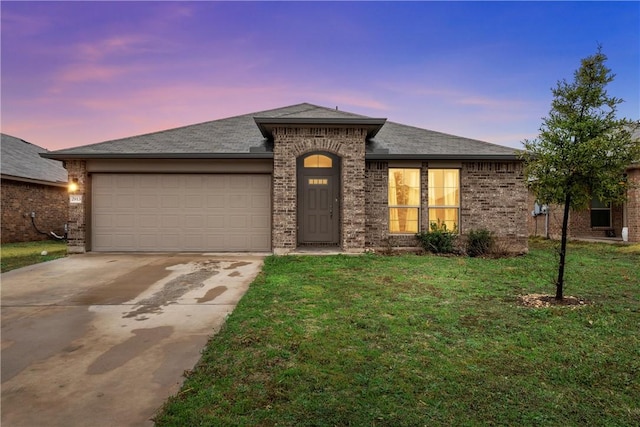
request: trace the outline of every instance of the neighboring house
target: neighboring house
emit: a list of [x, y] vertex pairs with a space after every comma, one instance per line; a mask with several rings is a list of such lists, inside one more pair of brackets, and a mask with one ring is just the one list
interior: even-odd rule
[[1, 163], [0, 167], [1, 177], [1, 243], [34, 241], [52, 238], [51, 232], [63, 237], [68, 214], [67, 172], [60, 161], [42, 158], [39, 154], [48, 152], [47, 150], [15, 137], [1, 133]]
[[416, 233], [439, 221], [457, 229], [463, 235], [474, 229], [488, 228], [513, 252], [527, 251], [527, 192], [517, 151], [510, 148], [313, 105], [301, 104], [132, 137], [47, 153], [43, 156], [65, 161], [70, 180], [80, 186], [70, 207], [69, 230], [69, 250], [73, 252], [96, 251], [264, 251], [284, 254], [306, 246], [332, 246], [348, 253], [390, 247], [417, 247]]
[[[622, 229], [627, 228], [629, 242], [640, 242], [640, 164], [634, 163], [627, 168], [626, 175], [628, 186], [627, 201], [620, 205], [604, 203], [596, 199], [592, 200], [590, 205], [587, 209], [580, 211], [571, 210], [569, 215], [568, 236], [574, 238], [622, 240]], [[530, 235], [548, 237], [557, 239], [561, 237], [563, 214], [563, 206], [555, 204], [548, 206], [544, 210], [536, 209], [536, 195], [529, 191], [528, 202], [530, 212], [528, 228]], [[631, 136], [640, 143], [640, 130], [636, 130]]]

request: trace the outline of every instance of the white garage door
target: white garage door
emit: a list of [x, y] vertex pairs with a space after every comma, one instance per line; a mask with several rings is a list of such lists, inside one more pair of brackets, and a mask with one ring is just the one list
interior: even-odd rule
[[270, 175], [227, 174], [93, 174], [92, 183], [92, 250], [98, 251], [271, 251], [270, 208]]

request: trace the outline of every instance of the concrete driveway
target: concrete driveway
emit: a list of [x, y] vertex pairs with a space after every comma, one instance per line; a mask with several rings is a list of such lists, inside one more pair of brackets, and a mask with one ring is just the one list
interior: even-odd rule
[[1, 277], [2, 324], [1, 329], [1, 426], [126, 426], [153, 425], [151, 418], [167, 398], [178, 391], [185, 371], [194, 367], [209, 337], [218, 331], [261, 268], [263, 257], [259, 255], [153, 254], [96, 254], [90, 253], [57, 260], [5, 273]]

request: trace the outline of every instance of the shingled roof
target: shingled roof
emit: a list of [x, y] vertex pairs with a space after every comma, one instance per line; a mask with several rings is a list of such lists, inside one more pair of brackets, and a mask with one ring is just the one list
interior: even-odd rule
[[516, 158], [518, 150], [486, 142], [413, 127], [330, 108], [303, 103], [286, 107], [258, 112], [131, 137], [45, 153], [45, 157], [57, 159], [90, 158], [269, 158], [273, 156], [272, 143], [257, 123], [269, 121], [300, 123], [334, 123], [338, 124], [375, 123], [379, 128], [367, 142], [367, 159], [398, 158], [443, 159]]
[[1, 134], [1, 160], [0, 171], [3, 178], [14, 179], [24, 181], [30, 181], [47, 184], [62, 185], [66, 185], [67, 181], [67, 172], [60, 161], [43, 158], [39, 155], [42, 153], [47, 153], [47, 150], [23, 140], [6, 134]]

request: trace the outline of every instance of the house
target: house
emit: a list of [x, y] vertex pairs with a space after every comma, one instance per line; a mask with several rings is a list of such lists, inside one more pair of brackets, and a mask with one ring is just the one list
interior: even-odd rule
[[1, 243], [34, 241], [52, 238], [52, 232], [61, 237], [64, 236], [68, 212], [67, 172], [60, 161], [43, 158], [39, 154], [48, 152], [45, 149], [15, 137], [1, 133], [1, 163], [0, 167], [1, 215]]
[[[572, 238], [590, 239], [623, 240], [623, 229], [626, 229], [627, 239], [631, 242], [640, 242], [640, 163], [632, 163], [625, 172], [628, 186], [626, 203], [620, 204], [612, 204], [593, 199], [587, 209], [579, 211], [571, 210], [569, 214], [568, 236]], [[563, 206], [554, 204], [541, 209], [536, 203], [536, 196], [529, 190], [528, 201], [530, 212], [528, 224], [529, 234], [533, 236], [541, 236], [557, 239], [561, 237], [563, 217]], [[640, 129], [636, 129], [632, 134], [632, 138], [640, 143]]]
[[324, 107], [305, 103], [158, 132], [47, 153], [42, 156], [65, 161], [71, 182], [79, 187], [71, 197], [69, 224], [69, 251], [262, 251], [284, 254], [302, 247], [328, 246], [355, 253], [387, 247], [417, 247], [416, 232], [428, 229], [431, 222], [443, 222], [464, 236], [470, 230], [484, 228], [493, 231], [498, 239], [515, 252], [527, 251], [527, 194], [521, 161], [515, 149]]

